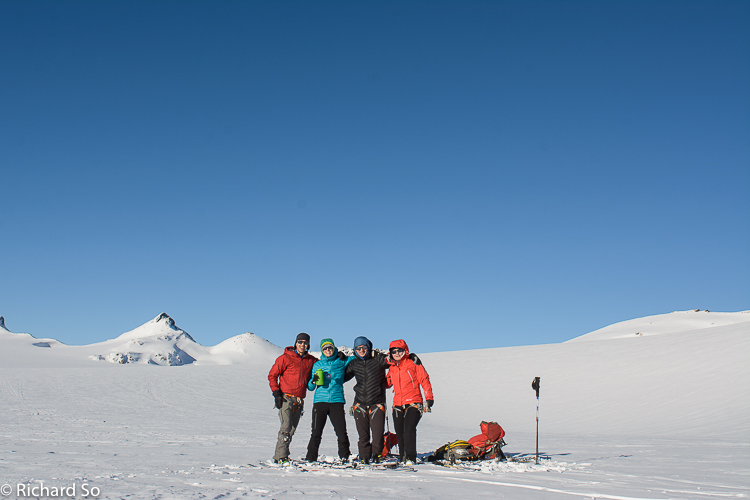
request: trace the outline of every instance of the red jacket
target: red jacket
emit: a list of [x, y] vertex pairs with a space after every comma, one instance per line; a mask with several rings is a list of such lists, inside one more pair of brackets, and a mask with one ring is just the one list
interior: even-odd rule
[[421, 392], [424, 391], [425, 399], [434, 400], [429, 376], [422, 365], [418, 365], [408, 358], [409, 352], [407, 344], [402, 340], [392, 341], [389, 348], [401, 348], [405, 350], [404, 357], [398, 362], [393, 361], [388, 371], [387, 378], [388, 383], [393, 386], [394, 393], [393, 406], [401, 406], [416, 403], [424, 403]]
[[298, 354], [294, 346], [290, 346], [285, 349], [283, 354], [277, 358], [268, 375], [269, 384], [272, 392], [280, 389], [284, 394], [289, 394], [303, 399], [306, 395], [308, 382], [311, 378], [311, 373], [312, 367], [318, 359], [308, 353], [303, 357]]

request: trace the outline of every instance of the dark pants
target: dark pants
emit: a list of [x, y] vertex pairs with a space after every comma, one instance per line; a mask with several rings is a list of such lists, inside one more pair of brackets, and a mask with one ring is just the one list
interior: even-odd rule
[[[373, 457], [378, 457], [382, 456], [384, 445], [385, 405], [373, 405], [371, 406], [361, 406], [356, 409], [353, 414], [359, 437], [358, 444], [359, 456], [360, 460], [369, 462]], [[372, 441], [370, 441], [371, 430], [372, 432]]]
[[399, 458], [401, 461], [410, 460], [415, 461], [417, 456], [417, 448], [416, 444], [417, 432], [417, 425], [420, 420], [422, 415], [420, 410], [413, 406], [393, 407], [393, 420], [398, 442], [399, 452]]
[[344, 407], [344, 403], [325, 403], [322, 402], [313, 404], [312, 422], [312, 432], [308, 447], [306, 458], [307, 461], [316, 461], [323, 432], [327, 418], [330, 418], [332, 424], [338, 440], [338, 452], [339, 458], [348, 458], [350, 454], [350, 444], [346, 428], [346, 421]]

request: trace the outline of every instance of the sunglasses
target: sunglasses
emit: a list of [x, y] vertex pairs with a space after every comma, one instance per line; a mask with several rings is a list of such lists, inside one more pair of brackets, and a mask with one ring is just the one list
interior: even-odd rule
[[359, 351], [363, 351], [365, 352], [369, 349], [365, 346], [359, 346], [354, 350]]
[[299, 340], [295, 342], [298, 344], [310, 345], [309, 344], [309, 342], [304, 340]]
[[332, 350], [335, 348], [331, 345], [327, 345], [322, 348], [323, 351], [328, 350]]
[[405, 350], [400, 348], [394, 348], [389, 350], [391, 354], [401, 353], [405, 352]]

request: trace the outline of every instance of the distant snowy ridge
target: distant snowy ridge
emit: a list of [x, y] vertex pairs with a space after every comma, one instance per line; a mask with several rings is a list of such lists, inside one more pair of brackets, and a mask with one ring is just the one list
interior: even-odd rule
[[0, 334], [2, 339], [6, 339], [10, 342], [27, 344], [34, 347], [41, 347], [48, 348], [53, 346], [65, 345], [53, 339], [37, 339], [32, 335], [28, 333], [15, 333], [10, 331], [5, 324], [4, 316], [0, 316]]
[[[98, 343], [82, 346], [68, 346], [53, 339], [37, 339], [29, 333], [11, 333], [5, 324], [4, 318], [0, 316], [0, 342], [3, 350], [16, 346], [24, 350], [14, 359], [20, 364], [22, 359], [31, 364], [47, 363], [37, 354], [42, 347], [51, 356], [64, 356], [74, 363], [76, 359], [90, 359], [117, 364], [140, 364], [166, 366], [198, 365], [261, 364], [268, 363], [283, 352], [282, 348], [250, 332], [232, 337], [212, 347], [200, 345], [192, 336], [177, 326], [173, 318], [162, 312], [150, 321], [113, 339]], [[706, 332], [719, 333], [724, 330], [739, 328], [744, 331], [750, 331], [750, 311], [734, 312], [715, 312], [691, 310], [651, 316], [620, 322], [567, 341], [563, 345], [592, 341], [649, 337], [671, 334]], [[345, 346], [338, 346], [338, 350], [349, 356], [353, 355], [353, 350]], [[310, 352], [319, 357], [320, 352]]]
[[[69, 346], [52, 339], [37, 339], [29, 333], [14, 333], [9, 331], [3, 321], [0, 325], [0, 350], [12, 350], [17, 353], [13, 358], [14, 362], [24, 365], [46, 364], [48, 355], [65, 359], [74, 364], [79, 360], [105, 361], [115, 364], [138, 364], [168, 366], [179, 366], [192, 364], [209, 365], [221, 365], [264, 362], [268, 359], [280, 355], [283, 349], [250, 332], [232, 337], [213, 347], [209, 347], [198, 344], [192, 336], [177, 326], [172, 318], [166, 313], [161, 313], [153, 319], [138, 327], [115, 338], [101, 342], [82, 346]], [[44, 358], [36, 354], [39, 347], [52, 348]]]
[[189, 353], [193, 346], [200, 347], [190, 335], [176, 326], [174, 321], [167, 313], [162, 313], [152, 320], [131, 331], [125, 333], [114, 339], [101, 343], [102, 348], [113, 346], [108, 354], [91, 355], [92, 359], [122, 364], [135, 363], [175, 366], [193, 363], [197, 359]]
[[202, 364], [231, 364], [256, 360], [279, 354], [282, 349], [250, 332], [230, 338], [213, 347], [201, 346], [186, 332], [178, 327], [168, 314], [162, 313], [155, 318], [133, 330], [125, 333], [114, 339], [99, 345], [111, 349], [109, 353], [89, 356], [93, 359], [122, 364], [133, 363], [167, 366], [177, 366], [195, 363]]
[[750, 328], [750, 311], [732, 312], [715, 312], [697, 310], [681, 311], [633, 319], [613, 324], [570, 340], [566, 342], [593, 341], [640, 337], [693, 331], [741, 324], [746, 323]]
[[267, 358], [279, 356], [282, 352], [282, 349], [269, 341], [258, 336], [252, 332], [248, 332], [228, 339], [213, 347], [207, 348], [209, 354], [212, 362], [219, 364], [231, 364], [239, 358], [243, 358], [255, 361], [265, 362]]

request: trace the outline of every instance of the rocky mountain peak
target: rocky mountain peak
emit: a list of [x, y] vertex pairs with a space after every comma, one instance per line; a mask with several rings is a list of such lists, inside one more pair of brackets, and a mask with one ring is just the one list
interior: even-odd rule
[[156, 317], [153, 321], [156, 323], [163, 321], [167, 322], [168, 326], [173, 329], [178, 330], [173, 319], [167, 314], [167, 313], [163, 312], [161, 314]]

